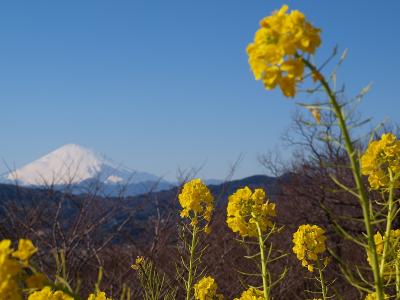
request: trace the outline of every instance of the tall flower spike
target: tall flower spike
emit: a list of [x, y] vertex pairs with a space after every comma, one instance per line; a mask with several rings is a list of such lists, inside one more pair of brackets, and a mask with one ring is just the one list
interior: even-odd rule
[[294, 97], [296, 93], [296, 84], [303, 80], [304, 64], [299, 56], [306, 54], [314, 54], [316, 49], [320, 46], [321, 42], [320, 35], [320, 29], [314, 27], [309, 23], [301, 12], [294, 10], [289, 13], [287, 5], [283, 5], [281, 9], [275, 12], [270, 16], [264, 18], [260, 23], [260, 27], [255, 34], [253, 42], [248, 45], [247, 49], [247, 53], [249, 57], [249, 63], [256, 80], [262, 80], [266, 89], [273, 89], [278, 85], [286, 97]]
[[204, 220], [206, 221], [206, 228], [207, 230], [207, 225], [211, 220], [212, 213], [214, 208], [214, 198], [211, 193], [207, 186], [199, 179], [193, 179], [185, 184], [181, 192], [178, 197], [182, 210], [180, 214], [182, 218], [189, 218], [192, 225], [197, 225], [199, 221]]
[[208, 277], [203, 277], [199, 282], [194, 285], [195, 297], [196, 300], [212, 300], [214, 299], [219, 300], [223, 300], [224, 298], [222, 294], [217, 294], [217, 289], [218, 287], [216, 283], [214, 278], [210, 276], [206, 276]]
[[389, 133], [387, 134], [383, 134], [380, 140], [371, 142], [361, 158], [361, 166], [362, 174], [368, 176], [368, 179], [371, 189], [387, 188], [389, 184], [390, 180], [389, 172], [391, 172], [393, 176], [393, 184], [396, 188], [400, 187], [400, 142], [394, 134]]
[[[396, 264], [400, 264], [400, 229], [395, 230], [390, 230], [385, 256], [384, 277], [396, 277]], [[380, 232], [377, 232], [374, 236], [375, 243], [379, 263], [382, 259], [383, 252], [384, 248], [384, 245], [386, 238], [382, 236]], [[367, 258], [369, 263], [371, 263], [370, 253], [369, 252]]]
[[[371, 293], [367, 295], [365, 299], [366, 300], [377, 300], [378, 298], [376, 294], [377, 293]], [[384, 293], [384, 298], [385, 300], [390, 298], [389, 297], [389, 296], [385, 294]]]
[[276, 211], [275, 204], [269, 202], [263, 189], [255, 189], [254, 193], [250, 188], [247, 187], [239, 189], [228, 198], [227, 217], [227, 223], [233, 232], [237, 232], [242, 236], [247, 236], [254, 237], [258, 236], [257, 227], [256, 223], [258, 223], [262, 232], [266, 231], [268, 227], [272, 227], [273, 225], [271, 218], [276, 216]]
[[296, 255], [298, 259], [302, 262], [302, 266], [307, 268], [310, 272], [313, 272], [314, 268], [313, 262], [315, 262], [320, 259], [319, 255], [323, 254], [326, 250], [325, 240], [326, 242], [325, 231], [317, 225], [308, 225], [301, 225], [298, 229], [293, 236], [293, 242], [294, 244], [293, 251]]
[[112, 300], [111, 298], [107, 298], [106, 294], [103, 292], [98, 292], [95, 294], [90, 294], [88, 298], [88, 300]]
[[259, 290], [252, 287], [249, 288], [249, 289], [245, 291], [241, 294], [240, 298], [236, 298], [233, 300], [264, 300], [264, 294], [262, 290]]
[[42, 290], [34, 292], [33, 293], [29, 295], [28, 300], [74, 300], [72, 297], [66, 294], [61, 291], [57, 291], [53, 292], [50, 287], [44, 287]]

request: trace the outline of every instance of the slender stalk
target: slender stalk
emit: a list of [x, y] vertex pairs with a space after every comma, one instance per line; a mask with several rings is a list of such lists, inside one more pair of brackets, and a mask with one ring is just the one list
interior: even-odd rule
[[381, 259], [380, 270], [380, 276], [383, 277], [384, 273], [384, 269], [386, 260], [386, 256], [390, 242], [390, 232], [392, 227], [393, 215], [393, 208], [394, 204], [393, 197], [394, 197], [393, 192], [394, 188], [393, 183], [393, 178], [391, 170], [389, 169], [390, 182], [389, 191], [388, 206], [388, 210], [386, 220], [386, 229], [384, 235], [384, 245]]
[[262, 274], [263, 288], [264, 298], [265, 300], [269, 300], [269, 293], [268, 280], [267, 267], [267, 263], [265, 257], [264, 241], [261, 229], [258, 222], [256, 222], [256, 227], [257, 225], [259, 243], [260, 253], [261, 264]]
[[[343, 112], [333, 92], [325, 78], [322, 75], [319, 79], [323, 87], [329, 98], [330, 103], [337, 118], [339, 126], [344, 138], [346, 151], [348, 155], [353, 175], [359, 196], [360, 203], [362, 208], [365, 229], [367, 234], [368, 246], [371, 257], [371, 262], [374, 279], [374, 284], [377, 297], [377, 300], [384, 300], [383, 283], [379, 270], [379, 265], [374, 238], [374, 234], [372, 224], [372, 214], [371, 209], [364, 184], [363, 185], [360, 167], [354, 147], [348, 130]], [[310, 62], [302, 57], [301, 58], [306, 66], [312, 72], [319, 72], [317, 68]]]
[[96, 293], [100, 292], [100, 285], [103, 277], [103, 273], [104, 271], [103, 267], [100, 267], [98, 273], [98, 277], [97, 281], [95, 285], [95, 291]]
[[325, 283], [323, 273], [323, 269], [321, 268], [321, 264], [318, 258], [317, 261], [317, 265], [319, 273], [321, 287], [322, 297], [323, 295], [323, 300], [326, 300], [327, 298], [327, 287]]
[[121, 296], [120, 295], [120, 300], [124, 300], [125, 298], [126, 288], [126, 284], [124, 283], [122, 287]]
[[400, 259], [399, 257], [396, 261], [396, 266], [395, 264], [396, 272], [396, 289], [397, 299], [400, 299]]
[[196, 225], [194, 225], [193, 228], [192, 235], [192, 239], [190, 249], [189, 267], [188, 274], [188, 278], [186, 284], [186, 300], [190, 300], [191, 298], [191, 291], [194, 278], [193, 273], [193, 265], [197, 240], [196, 242], [197, 236], [197, 232], [198, 230]]

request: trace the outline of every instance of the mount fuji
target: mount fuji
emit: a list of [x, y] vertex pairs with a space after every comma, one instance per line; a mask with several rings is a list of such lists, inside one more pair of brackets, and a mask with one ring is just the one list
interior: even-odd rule
[[110, 194], [114, 194], [123, 187], [126, 195], [136, 195], [150, 190], [151, 189], [156, 191], [171, 188], [171, 184], [155, 175], [130, 169], [122, 165], [118, 164], [102, 155], [77, 144], [67, 144], [32, 162], [3, 176], [3, 181], [9, 183], [17, 183], [24, 186], [46, 186], [65, 187], [67, 186], [82, 187], [95, 183], [100, 183], [103, 189]]

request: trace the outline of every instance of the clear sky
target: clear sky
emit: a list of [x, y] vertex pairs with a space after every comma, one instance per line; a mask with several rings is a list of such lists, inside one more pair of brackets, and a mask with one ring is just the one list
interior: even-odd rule
[[[290, 116], [295, 108], [292, 101], [284, 99], [279, 92], [266, 92], [259, 82], [254, 81], [247, 62], [245, 47], [251, 40], [261, 18], [286, 2], [266, 0], [117, 0], [46, 0], [14, 0], [0, 2], [0, 157], [10, 165], [21, 166], [67, 143], [76, 143], [96, 150], [132, 168], [174, 178], [177, 167], [186, 168], [205, 164], [200, 176], [208, 178], [224, 178], [230, 164], [241, 154], [246, 155], [235, 177], [241, 177], [263, 172], [256, 159], [257, 155], [278, 145], [280, 136], [290, 123]], [[400, 0], [375, 1], [355, 0], [317, 1], [286, 1], [290, 8], [302, 10], [315, 26], [322, 28], [323, 52], [327, 54], [336, 43], [342, 49], [349, 48], [349, 55], [340, 75], [351, 95], [370, 82], [374, 82], [374, 87], [362, 107], [362, 113], [378, 122], [387, 117], [399, 123], [400, 49]], [[0, 173], [7, 169], [1, 164]]]

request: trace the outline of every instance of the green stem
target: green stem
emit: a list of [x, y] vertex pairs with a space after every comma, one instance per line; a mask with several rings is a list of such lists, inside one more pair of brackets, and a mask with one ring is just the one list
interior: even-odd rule
[[393, 184], [393, 178], [391, 170], [389, 168], [390, 183], [389, 190], [388, 209], [386, 221], [386, 229], [384, 235], [384, 245], [382, 254], [381, 258], [380, 271], [380, 275], [382, 278], [384, 274], [384, 270], [386, 259], [386, 253], [387, 253], [390, 241], [390, 232], [392, 227], [393, 215], [393, 205], [394, 207], [393, 194], [394, 187]]
[[124, 283], [122, 287], [121, 296], [120, 295], [120, 300], [124, 300], [125, 298], [126, 288], [126, 284]]
[[396, 266], [395, 264], [396, 270], [396, 289], [397, 299], [400, 299], [400, 259], [399, 257], [396, 261]]
[[104, 271], [102, 265], [99, 269], [98, 273], [98, 277], [97, 281], [95, 285], [95, 291], [96, 293], [100, 292], [100, 285], [103, 277], [103, 273]]
[[193, 262], [195, 254], [195, 250], [197, 242], [196, 240], [197, 238], [197, 227], [195, 224], [193, 227], [192, 235], [192, 239], [190, 249], [189, 267], [188, 274], [188, 279], [186, 285], [186, 300], [190, 300], [191, 298], [191, 293], [193, 281]]
[[322, 297], [323, 295], [323, 300], [326, 300], [327, 298], [327, 287], [324, 280], [323, 273], [323, 268], [322, 270], [321, 265], [319, 259], [317, 259], [317, 265], [319, 273], [321, 287]]
[[[320, 81], [329, 98], [330, 103], [338, 120], [338, 124], [342, 132], [345, 143], [345, 147], [349, 158], [353, 175], [356, 185], [363, 214], [365, 228], [367, 235], [369, 252], [371, 253], [371, 262], [374, 280], [375, 289], [377, 296], [377, 300], [384, 300], [383, 283], [381, 275], [380, 277], [378, 258], [374, 238], [374, 234], [372, 224], [372, 216], [371, 209], [366, 190], [362, 180], [362, 177], [360, 167], [354, 147], [352, 142], [350, 136], [342, 109], [328, 83], [322, 75]], [[317, 68], [309, 61], [301, 57], [305, 65], [313, 72], [319, 72]]]
[[261, 229], [258, 222], [256, 222], [256, 227], [257, 225], [259, 243], [260, 253], [261, 264], [262, 272], [263, 289], [264, 297], [265, 300], [269, 300], [269, 293], [268, 280], [267, 267], [267, 263], [265, 257], [264, 241]]

